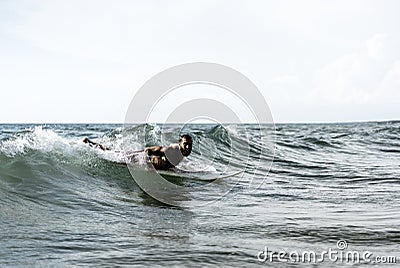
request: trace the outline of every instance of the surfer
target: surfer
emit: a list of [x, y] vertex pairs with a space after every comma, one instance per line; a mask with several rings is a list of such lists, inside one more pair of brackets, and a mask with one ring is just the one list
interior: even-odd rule
[[[138, 151], [137, 153], [144, 151], [153, 165], [155, 169], [166, 170], [174, 167], [180, 163], [183, 159], [183, 158], [191, 154], [193, 140], [192, 140], [191, 136], [186, 134], [181, 136], [178, 143], [167, 146], [154, 146], [146, 148], [142, 151]], [[110, 149], [98, 143], [92, 141], [86, 137], [82, 140], [84, 143], [88, 143], [91, 147], [98, 148], [102, 150], [110, 150]]]
[[183, 158], [187, 156], [191, 153], [192, 147], [192, 140], [191, 136], [187, 135], [183, 135], [177, 144], [173, 144], [164, 147], [160, 146], [155, 146], [149, 147], [144, 150], [146, 154], [150, 159], [152, 164], [153, 164], [154, 168], [164, 170], [172, 168], [179, 164], [183, 159]]

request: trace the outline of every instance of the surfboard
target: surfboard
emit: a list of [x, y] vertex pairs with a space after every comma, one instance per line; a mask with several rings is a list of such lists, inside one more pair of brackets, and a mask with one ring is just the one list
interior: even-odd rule
[[[206, 171], [184, 171], [177, 168], [171, 168], [173, 169], [163, 170], [157, 170], [157, 173], [168, 178], [183, 179], [195, 180], [202, 181], [210, 182], [214, 181], [218, 179], [223, 179], [231, 177], [233, 177], [242, 173], [244, 171], [238, 171], [227, 173], [228, 172]], [[107, 160], [115, 164], [124, 166], [128, 165], [124, 162], [118, 161], [113, 161]], [[142, 168], [146, 169], [145, 167]]]
[[212, 182], [218, 179], [224, 179], [238, 175], [242, 173], [244, 171], [238, 171], [229, 173], [219, 172], [196, 171], [183, 171], [176, 169], [172, 169], [168, 170], [157, 170], [157, 171], [161, 176], [172, 177], [182, 179], [186, 179], [204, 181]]
[[[164, 177], [169, 178], [175, 179], [192, 180], [202, 181], [206, 182], [210, 182], [214, 181], [218, 179], [224, 179], [236, 176], [244, 172], [243, 171], [239, 171], [228, 173], [224, 172], [220, 172], [198, 171], [182, 171], [175, 168], [176, 169], [162, 170], [157, 170], [157, 173]], [[115, 163], [114, 161], [114, 165], [115, 164], [126, 167], [127, 165], [124, 163]]]

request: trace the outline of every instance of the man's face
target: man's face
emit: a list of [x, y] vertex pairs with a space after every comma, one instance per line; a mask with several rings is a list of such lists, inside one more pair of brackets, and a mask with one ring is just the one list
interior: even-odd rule
[[183, 156], [187, 156], [191, 153], [192, 147], [192, 140], [184, 137], [182, 139], [181, 137], [179, 144], [181, 152]]

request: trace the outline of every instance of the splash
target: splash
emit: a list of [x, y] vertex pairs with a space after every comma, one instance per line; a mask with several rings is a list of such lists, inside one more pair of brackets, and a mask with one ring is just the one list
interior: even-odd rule
[[25, 154], [27, 151], [32, 150], [43, 152], [49, 152], [55, 150], [62, 150], [66, 154], [72, 154], [74, 145], [78, 143], [75, 141], [69, 140], [60, 136], [55, 132], [49, 129], [44, 129], [43, 126], [36, 126], [31, 128], [25, 129], [25, 131], [17, 134], [13, 137], [6, 140], [0, 141], [0, 152], [10, 157]]

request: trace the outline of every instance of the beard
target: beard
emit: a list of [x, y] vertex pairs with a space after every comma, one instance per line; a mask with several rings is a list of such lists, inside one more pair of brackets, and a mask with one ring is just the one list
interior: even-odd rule
[[191, 148], [186, 148], [188, 149], [183, 148], [185, 149], [181, 149], [181, 152], [183, 156], [188, 156], [191, 152]]

